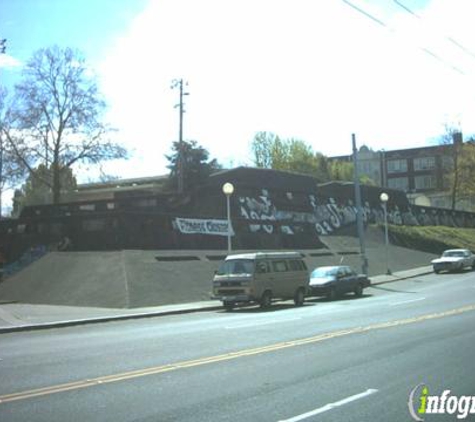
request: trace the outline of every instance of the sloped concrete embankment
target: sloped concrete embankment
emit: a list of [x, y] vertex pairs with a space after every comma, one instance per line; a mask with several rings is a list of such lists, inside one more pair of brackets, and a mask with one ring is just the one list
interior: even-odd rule
[[[202, 251], [198, 254], [193, 251], [182, 252], [144, 251], [120, 251], [116, 252], [51, 252], [21, 271], [0, 284], [0, 300], [37, 304], [115, 308], [124, 308], [162, 305], [205, 300], [209, 300], [211, 289], [211, 281], [214, 270], [218, 267], [219, 260], [209, 260]], [[223, 258], [222, 251], [216, 258]]]
[[[0, 284], [0, 300], [26, 303], [110, 308], [131, 308], [164, 305], [209, 300], [211, 293], [211, 282], [213, 273], [225, 255], [225, 251], [115, 251], [113, 252], [51, 252], [21, 271]], [[329, 249], [307, 250], [303, 251], [309, 269], [319, 266], [345, 263], [360, 271], [362, 263], [358, 239], [350, 236], [328, 236], [321, 239]], [[371, 227], [366, 233], [365, 242], [369, 276], [386, 273], [386, 252], [382, 231]], [[393, 272], [426, 265], [436, 256], [427, 253], [390, 245], [389, 266]]]

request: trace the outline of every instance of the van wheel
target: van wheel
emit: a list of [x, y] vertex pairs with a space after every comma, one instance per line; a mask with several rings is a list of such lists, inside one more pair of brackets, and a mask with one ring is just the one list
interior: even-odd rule
[[232, 311], [234, 309], [235, 305], [235, 303], [230, 301], [225, 301], [224, 300], [223, 305], [226, 311]]
[[262, 309], [266, 309], [270, 307], [272, 302], [272, 295], [270, 290], [266, 290], [262, 295], [260, 302], [260, 306]]
[[358, 284], [355, 288], [354, 293], [356, 297], [361, 297], [363, 294], [363, 288], [361, 284]]
[[295, 293], [294, 300], [295, 306], [301, 306], [304, 304], [305, 296], [305, 292], [303, 288], [298, 288]]

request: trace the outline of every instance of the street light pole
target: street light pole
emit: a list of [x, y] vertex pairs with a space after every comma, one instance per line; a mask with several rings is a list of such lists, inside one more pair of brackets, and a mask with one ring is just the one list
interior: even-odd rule
[[386, 259], [386, 262], [387, 274], [390, 275], [392, 274], [390, 269], [389, 266], [389, 244], [388, 229], [387, 208], [387, 203], [389, 199], [389, 195], [385, 192], [381, 193], [380, 198], [383, 208], [384, 214], [385, 236]]
[[234, 191], [234, 187], [232, 183], [227, 182], [222, 186], [222, 190], [225, 195], [226, 195], [227, 203], [227, 224], [228, 228], [227, 233], [227, 242], [228, 254], [231, 253], [232, 248], [231, 237], [231, 217], [230, 202], [230, 198]]
[[357, 211], [356, 218], [357, 231], [360, 245], [360, 251], [362, 262], [362, 271], [364, 274], [368, 274], [368, 262], [365, 250], [364, 233], [363, 212], [362, 207], [361, 192], [359, 180], [358, 169], [358, 154], [356, 146], [356, 135], [352, 133], [353, 165], [354, 163], [354, 177], [355, 199], [355, 203]]

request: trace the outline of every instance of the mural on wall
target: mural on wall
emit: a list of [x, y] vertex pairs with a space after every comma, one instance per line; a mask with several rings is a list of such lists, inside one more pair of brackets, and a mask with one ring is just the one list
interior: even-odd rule
[[[293, 235], [298, 233], [301, 228], [297, 223], [309, 223], [313, 225], [318, 236], [330, 235], [342, 228], [356, 223], [357, 209], [352, 199], [336, 199], [332, 197], [324, 198], [311, 194], [307, 196], [307, 204], [308, 212], [292, 211], [292, 202], [294, 195], [289, 192], [285, 194], [289, 202], [289, 209], [285, 210], [279, 209], [274, 205], [271, 194], [264, 188], [258, 196], [238, 196], [239, 217], [249, 221], [249, 230], [253, 233], [263, 232], [271, 234], [279, 230], [283, 234]], [[416, 206], [407, 206], [401, 207], [397, 204], [388, 204], [387, 213], [388, 223], [396, 225], [418, 225], [422, 226], [437, 225], [443, 225], [453, 227], [470, 227], [475, 228], [475, 214], [471, 213]], [[364, 200], [363, 209], [363, 223], [384, 223], [384, 209], [381, 203], [371, 204]], [[262, 221], [282, 222], [282, 224], [266, 224]]]

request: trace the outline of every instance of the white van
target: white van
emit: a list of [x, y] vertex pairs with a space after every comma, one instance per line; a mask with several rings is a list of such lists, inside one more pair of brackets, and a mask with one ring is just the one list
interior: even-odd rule
[[273, 299], [280, 299], [284, 300], [293, 299], [296, 306], [301, 306], [305, 300], [309, 278], [307, 267], [300, 252], [258, 252], [232, 255], [227, 256], [216, 272], [213, 281], [213, 298], [222, 301], [225, 308], [230, 310], [238, 304], [253, 303], [259, 303], [262, 308], [270, 307]]

